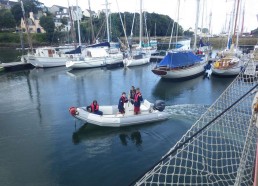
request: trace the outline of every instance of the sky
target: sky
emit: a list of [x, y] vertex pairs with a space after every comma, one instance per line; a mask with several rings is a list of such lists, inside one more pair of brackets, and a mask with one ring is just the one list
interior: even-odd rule
[[[143, 6], [142, 4], [143, 11], [146, 11], [150, 13], [155, 12], [155, 13], [167, 15], [176, 21], [178, 20], [179, 24], [182, 25], [184, 30], [187, 30], [191, 27], [193, 30], [195, 27], [197, 0], [180, 0], [179, 17], [177, 13], [178, 7], [178, 0], [143, 0]], [[211, 30], [213, 34], [217, 34], [221, 32], [223, 28], [228, 27], [228, 22], [230, 18], [230, 12], [232, 11], [233, 7], [234, 0], [200, 0], [200, 7], [199, 11], [201, 15], [199, 15], [199, 22], [198, 27], [209, 28], [209, 22], [210, 18], [209, 14], [212, 13], [211, 20]], [[77, 0], [79, 6], [83, 9], [81, 10], [89, 9], [89, 1], [92, 10], [96, 12], [105, 9], [105, 2], [108, 1], [111, 12], [139, 12], [140, 6], [139, 0]], [[258, 21], [256, 16], [258, 12], [257, 0], [242, 0], [245, 7], [244, 26], [244, 32], [250, 32], [258, 27]], [[44, 6], [50, 7], [53, 5], [68, 6], [68, 0], [38, 0], [46, 5]], [[76, 0], [69, 0], [70, 5], [76, 5]], [[202, 13], [204, 9], [204, 13]]]

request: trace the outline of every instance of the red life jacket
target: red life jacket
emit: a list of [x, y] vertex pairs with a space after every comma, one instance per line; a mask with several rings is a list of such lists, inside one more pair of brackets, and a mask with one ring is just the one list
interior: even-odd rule
[[121, 96], [122, 102], [124, 104], [126, 100], [125, 97]]
[[134, 101], [137, 102], [138, 102], [138, 98], [140, 94], [140, 92], [139, 92], [135, 94]]
[[91, 112], [95, 112], [95, 111], [99, 110], [99, 105], [98, 104], [94, 105], [92, 102], [91, 107]]

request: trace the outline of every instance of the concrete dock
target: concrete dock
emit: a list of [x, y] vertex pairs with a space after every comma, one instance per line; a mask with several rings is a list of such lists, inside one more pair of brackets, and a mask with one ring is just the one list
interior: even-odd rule
[[29, 63], [23, 62], [19, 61], [21, 62], [14, 62], [4, 63], [0, 63], [0, 69], [2, 68], [6, 71], [16, 70], [29, 69], [34, 68], [34, 66], [33, 65]]

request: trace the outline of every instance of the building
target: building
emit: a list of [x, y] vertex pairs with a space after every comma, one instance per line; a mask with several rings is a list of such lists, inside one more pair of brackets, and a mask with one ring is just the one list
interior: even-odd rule
[[[38, 16], [34, 16], [33, 12], [31, 12], [29, 14], [30, 16], [27, 20], [28, 28], [30, 33], [45, 33], [45, 30], [40, 26], [39, 22], [39, 18]], [[21, 30], [27, 31], [26, 30], [26, 28], [25, 23], [23, 18], [21, 18]]]

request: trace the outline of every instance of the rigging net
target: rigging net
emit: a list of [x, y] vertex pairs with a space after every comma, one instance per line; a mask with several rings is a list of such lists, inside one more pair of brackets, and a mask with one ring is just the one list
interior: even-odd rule
[[[216, 185], [249, 185], [253, 184], [253, 179], [257, 138], [257, 130], [252, 114], [252, 105], [258, 81], [257, 73], [247, 73], [243, 70], [230, 85], [221, 95], [176, 144], [160, 161], [139, 178], [132, 184], [139, 185]], [[247, 64], [244, 68], [256, 68], [252, 59]]]

